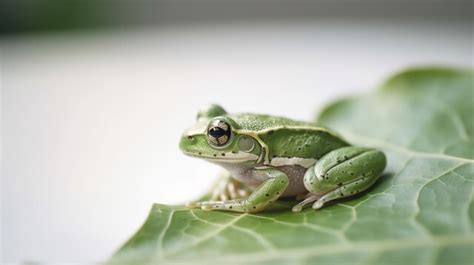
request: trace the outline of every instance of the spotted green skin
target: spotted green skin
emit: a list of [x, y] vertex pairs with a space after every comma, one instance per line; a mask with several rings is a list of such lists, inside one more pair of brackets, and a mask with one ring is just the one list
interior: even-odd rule
[[[369, 148], [351, 146], [339, 136], [325, 128], [318, 127], [313, 124], [280, 117], [256, 114], [228, 114], [220, 105], [211, 105], [199, 111], [196, 124], [182, 134], [179, 147], [185, 154], [207, 160], [223, 167], [229, 177], [224, 177], [216, 186], [212, 192], [213, 196], [209, 201], [196, 202], [188, 204], [189, 207], [199, 207], [204, 210], [223, 210], [249, 213], [263, 211], [280, 197], [295, 197], [303, 200], [292, 208], [294, 212], [301, 211], [306, 204], [313, 203], [313, 208], [318, 209], [330, 201], [360, 193], [373, 185], [386, 167], [386, 157], [381, 151]], [[220, 122], [230, 125], [231, 136], [224, 145], [218, 146], [210, 140], [211, 136], [207, 129]], [[250, 191], [249, 195], [242, 191]]]

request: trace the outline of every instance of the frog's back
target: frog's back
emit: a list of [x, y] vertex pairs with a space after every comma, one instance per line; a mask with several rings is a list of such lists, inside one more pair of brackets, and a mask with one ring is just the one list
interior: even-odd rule
[[[325, 154], [333, 150], [350, 145], [338, 136], [324, 128], [319, 127], [312, 123], [298, 121], [282, 117], [271, 116], [267, 115], [251, 114], [244, 113], [230, 116], [241, 126], [241, 130], [245, 130], [255, 132], [258, 136], [266, 145], [268, 152], [267, 158], [269, 162], [274, 161], [274, 164], [279, 164], [282, 160], [284, 164], [292, 163], [290, 160], [310, 159], [307, 161], [313, 161], [319, 159]], [[308, 162], [309, 165], [315, 162]]]
[[300, 121], [293, 120], [288, 118], [260, 114], [244, 113], [239, 114], [235, 114], [229, 115], [241, 128], [241, 130], [257, 132], [265, 131], [277, 128], [284, 126], [298, 126], [315, 127], [315, 125], [311, 123]]

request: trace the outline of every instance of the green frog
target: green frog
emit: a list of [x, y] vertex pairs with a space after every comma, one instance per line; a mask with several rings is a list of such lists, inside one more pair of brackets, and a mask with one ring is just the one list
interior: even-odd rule
[[188, 202], [187, 207], [199, 207], [203, 210], [220, 210], [250, 213], [263, 211], [281, 197], [294, 197], [300, 201], [291, 209], [295, 212], [301, 211], [305, 205], [312, 203], [312, 209], [319, 209], [330, 201], [355, 195], [367, 189], [376, 182], [386, 166], [386, 157], [382, 151], [370, 148], [353, 146], [329, 129], [319, 127], [312, 123], [298, 121], [282, 117], [249, 113], [229, 114], [220, 105], [211, 105], [198, 112], [197, 122], [182, 135], [179, 146], [186, 155], [203, 159], [221, 166], [225, 171], [210, 193], [210, 201]]

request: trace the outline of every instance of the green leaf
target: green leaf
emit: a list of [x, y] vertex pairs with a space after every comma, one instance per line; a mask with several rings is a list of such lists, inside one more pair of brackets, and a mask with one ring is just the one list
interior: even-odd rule
[[379, 148], [386, 152], [388, 159], [388, 166], [384, 175], [369, 191], [359, 196], [329, 205], [318, 211], [307, 209], [300, 213], [293, 213], [287, 209], [296, 202], [290, 201], [279, 201], [275, 207], [259, 214], [239, 214], [227, 212], [204, 212], [199, 210], [155, 204], [142, 228], [111, 258], [110, 263], [130, 264], [179, 262], [186, 264], [471, 264], [474, 259], [474, 201], [473, 197], [474, 169], [474, 97], [473, 72], [465, 70], [445, 69], [415, 69], [398, 74], [389, 80], [376, 92], [339, 101], [326, 108], [320, 115], [318, 123], [334, 129], [354, 144]]

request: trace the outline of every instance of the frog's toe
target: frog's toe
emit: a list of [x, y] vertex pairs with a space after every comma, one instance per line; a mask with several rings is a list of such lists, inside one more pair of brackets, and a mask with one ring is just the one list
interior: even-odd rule
[[300, 212], [302, 210], [304, 206], [315, 201], [319, 198], [319, 195], [315, 194], [310, 194], [304, 197], [307, 197], [302, 201], [295, 205], [292, 209], [293, 212]]
[[195, 208], [198, 207], [198, 202], [192, 201], [191, 202], [187, 202], [185, 205], [185, 207], [191, 208]]
[[292, 207], [292, 212], [300, 212], [303, 208], [303, 206], [299, 204], [296, 205]]
[[319, 209], [323, 207], [324, 203], [322, 200], [319, 200], [315, 202], [312, 206], [313, 209]]
[[209, 211], [213, 210], [213, 207], [210, 205], [201, 205], [201, 210], [205, 211]]

